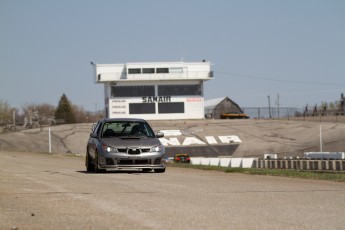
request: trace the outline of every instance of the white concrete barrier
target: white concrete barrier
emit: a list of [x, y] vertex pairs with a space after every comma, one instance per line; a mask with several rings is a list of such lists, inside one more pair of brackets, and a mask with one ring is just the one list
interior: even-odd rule
[[201, 164], [202, 165], [206, 165], [206, 166], [210, 165], [210, 158], [202, 158], [201, 161], [200, 165]]
[[213, 166], [219, 166], [220, 158], [209, 158], [210, 160], [210, 165]]
[[229, 167], [230, 165], [231, 158], [220, 158], [220, 166], [223, 167]]
[[195, 165], [200, 165], [201, 164], [201, 160], [205, 158], [197, 157], [191, 157], [190, 160], [190, 164]]
[[242, 168], [252, 168], [253, 166], [254, 159], [255, 160], [259, 159], [257, 158], [243, 158], [242, 161]]
[[232, 167], [236, 168], [234, 167], [240, 168], [242, 164], [242, 158], [231, 158], [230, 166], [228, 167]]

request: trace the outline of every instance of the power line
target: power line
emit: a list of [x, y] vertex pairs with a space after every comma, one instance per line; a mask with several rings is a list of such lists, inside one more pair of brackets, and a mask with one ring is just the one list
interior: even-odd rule
[[262, 77], [255, 76], [243, 74], [233, 73], [218, 71], [213, 71], [216, 73], [238, 77], [244, 78], [248, 78], [260, 80], [270, 81], [281, 82], [298, 84], [319, 85], [320, 85], [339, 86], [341, 86], [339, 85], [345, 86], [345, 84], [343, 83], [338, 83], [320, 82], [315, 82], [301, 81], [289, 80], [281, 79], [277, 79]]

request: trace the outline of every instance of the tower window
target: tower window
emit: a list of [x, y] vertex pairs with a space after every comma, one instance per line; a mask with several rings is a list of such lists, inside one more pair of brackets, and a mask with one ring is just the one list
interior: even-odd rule
[[158, 73], [169, 73], [169, 68], [157, 68], [156, 71]]
[[141, 69], [139, 68], [132, 68], [128, 69], [128, 74], [141, 74]]

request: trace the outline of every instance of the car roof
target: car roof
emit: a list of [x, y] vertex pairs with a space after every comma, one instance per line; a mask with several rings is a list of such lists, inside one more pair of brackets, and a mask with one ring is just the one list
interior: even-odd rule
[[108, 122], [121, 121], [136, 122], [146, 122], [146, 120], [139, 118], [105, 118], [99, 121], [102, 122]]

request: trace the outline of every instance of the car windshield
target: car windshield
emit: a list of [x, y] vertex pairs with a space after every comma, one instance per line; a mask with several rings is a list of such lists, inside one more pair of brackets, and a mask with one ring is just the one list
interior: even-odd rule
[[148, 124], [149, 123], [137, 121], [113, 121], [111, 122], [107, 122], [103, 124], [102, 130], [102, 134], [101, 136], [105, 138], [114, 137], [124, 137], [128, 136], [133, 137], [148, 137], [152, 138], [156, 136], [155, 135], [154, 133]]

